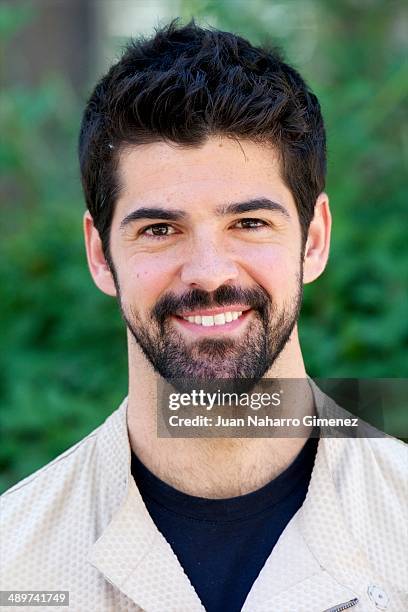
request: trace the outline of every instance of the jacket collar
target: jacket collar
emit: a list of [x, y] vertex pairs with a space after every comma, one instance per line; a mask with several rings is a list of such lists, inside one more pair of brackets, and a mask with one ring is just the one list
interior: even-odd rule
[[[259, 612], [272, 609], [295, 609], [300, 612], [299, 601], [305, 601], [305, 612], [310, 610], [310, 602], [315, 601], [314, 610], [322, 612], [338, 605], [355, 599], [361, 579], [360, 572], [350, 577], [350, 567], [365, 573], [366, 561], [344, 524], [340, 508], [338, 485], [333, 477], [333, 456], [341, 456], [344, 440], [320, 438], [315, 463], [307, 496], [302, 507], [289, 523], [254, 584], [242, 612]], [[130, 472], [131, 454], [127, 426], [127, 399], [101, 427], [98, 436], [98, 469], [103, 473], [102, 486], [104, 490], [101, 532], [90, 552], [88, 559], [108, 580], [145, 611], [150, 612], [169, 608], [165, 601], [173, 601], [179, 611], [187, 612], [204, 611], [203, 606], [170, 546], [154, 524], [146, 508]], [[319, 415], [324, 398], [312, 387]], [[292, 560], [296, 550], [296, 563]]]
[[166, 602], [171, 591], [173, 601], [177, 593], [177, 609], [190, 612], [204, 611], [202, 604], [169, 544], [157, 529], [146, 508], [131, 474], [131, 452], [127, 426], [127, 397], [117, 411], [113, 413], [101, 427], [98, 434], [98, 468], [102, 473], [101, 483], [105, 493], [102, 498], [104, 507], [100, 514], [103, 518], [102, 532], [90, 551], [88, 561], [102, 573], [106, 579], [144, 610], [150, 612], [168, 609]]

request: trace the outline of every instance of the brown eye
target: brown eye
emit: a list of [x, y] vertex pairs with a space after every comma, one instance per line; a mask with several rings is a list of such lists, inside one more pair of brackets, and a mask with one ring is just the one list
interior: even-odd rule
[[267, 225], [266, 224], [265, 222], [259, 219], [249, 218], [245, 219], [243, 219], [237, 222], [236, 226], [242, 226], [238, 228], [240, 229], [258, 229], [263, 227]]
[[152, 225], [148, 227], [143, 230], [143, 234], [150, 236], [159, 237], [167, 236], [172, 234], [175, 230], [170, 225], [164, 223]]

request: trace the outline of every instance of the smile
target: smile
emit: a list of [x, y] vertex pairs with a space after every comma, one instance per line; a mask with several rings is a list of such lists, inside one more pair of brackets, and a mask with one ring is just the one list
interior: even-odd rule
[[230, 333], [240, 329], [246, 319], [250, 316], [252, 309], [242, 304], [236, 304], [234, 309], [228, 310], [224, 308], [220, 307], [212, 309], [204, 309], [193, 312], [188, 312], [180, 313], [180, 315], [174, 316], [174, 320], [183, 328], [188, 332], [201, 335], [211, 334]]
[[181, 317], [185, 320], [192, 323], [206, 327], [224, 325], [238, 319], [242, 315], [242, 311], [229, 311], [213, 315], [198, 315], [185, 317]]

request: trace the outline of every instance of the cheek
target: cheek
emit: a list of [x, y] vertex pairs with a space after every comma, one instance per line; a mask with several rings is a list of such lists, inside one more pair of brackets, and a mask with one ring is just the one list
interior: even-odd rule
[[297, 278], [299, 271], [299, 263], [300, 257], [282, 247], [269, 245], [268, 247], [264, 246], [249, 249], [245, 254], [245, 258], [241, 258], [241, 265], [250, 279], [263, 287], [278, 300], [291, 294], [297, 285]]
[[123, 272], [121, 279], [122, 300], [127, 303], [131, 303], [133, 307], [142, 310], [149, 308], [155, 304], [159, 296], [165, 291], [174, 275], [176, 267], [174, 263], [168, 258], [161, 256], [155, 256], [143, 254], [132, 258], [127, 262], [126, 266], [122, 267]]

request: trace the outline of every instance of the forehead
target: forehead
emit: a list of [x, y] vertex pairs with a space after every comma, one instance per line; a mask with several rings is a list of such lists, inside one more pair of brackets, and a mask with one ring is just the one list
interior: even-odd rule
[[160, 142], [146, 145], [130, 146], [121, 153], [118, 170], [121, 190], [117, 203], [120, 213], [125, 213], [136, 204], [182, 208], [189, 212], [210, 211], [220, 205], [249, 198], [268, 197], [283, 204], [289, 209], [295, 210], [295, 205], [292, 195], [280, 176], [280, 164], [278, 156], [273, 147], [259, 144], [244, 140], [237, 141], [226, 137], [214, 136], [207, 139], [204, 144], [198, 147], [183, 147]]

